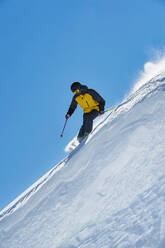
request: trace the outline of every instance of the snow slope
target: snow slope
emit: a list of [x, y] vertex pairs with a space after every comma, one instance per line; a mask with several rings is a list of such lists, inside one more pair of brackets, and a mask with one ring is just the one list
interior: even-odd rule
[[[129, 248], [165, 248], [165, 242], [165, 120], [165, 63], [163, 59], [158, 64], [152, 64], [152, 70], [138, 81], [130, 94], [95, 130], [84, 144], [74, 151], [0, 213], [0, 248], [7, 248]], [[159, 66], [159, 71], [153, 70]]]

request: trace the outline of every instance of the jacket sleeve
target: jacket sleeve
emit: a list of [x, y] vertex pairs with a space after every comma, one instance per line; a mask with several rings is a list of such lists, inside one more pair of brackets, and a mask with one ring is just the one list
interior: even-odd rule
[[89, 93], [93, 98], [93, 99], [99, 103], [99, 107], [100, 111], [104, 111], [105, 101], [95, 90], [91, 89], [89, 89]]
[[74, 112], [77, 107], [77, 102], [75, 101], [75, 97], [73, 97], [73, 98], [68, 111], [67, 114], [69, 114], [71, 116]]

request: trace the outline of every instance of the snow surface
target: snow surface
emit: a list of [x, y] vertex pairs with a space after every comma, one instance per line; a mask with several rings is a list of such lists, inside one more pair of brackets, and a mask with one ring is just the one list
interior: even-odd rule
[[70, 154], [0, 213], [0, 248], [7, 248], [129, 248], [165, 248], [165, 242], [165, 128], [165, 62], [163, 66], [157, 74], [157, 64], [152, 63], [152, 70], [148, 72], [146, 82], [143, 77], [137, 82], [130, 94], [105, 120], [101, 122], [87, 140]]

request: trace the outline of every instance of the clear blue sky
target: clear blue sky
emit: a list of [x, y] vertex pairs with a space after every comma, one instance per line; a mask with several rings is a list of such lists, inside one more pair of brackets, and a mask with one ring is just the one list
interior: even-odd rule
[[68, 109], [72, 96], [69, 85], [74, 81], [79, 81], [95, 89], [106, 99], [107, 107], [121, 101], [132, 85], [134, 79], [143, 66], [153, 55], [153, 50], [161, 50], [165, 44], [165, 5], [163, 0], [71, 0], [60, 1], [52, 0], [30, 0], [26, 1], [18, 0], [0, 0], [0, 124], [0, 210], [7, 205], [65, 156], [64, 147], [77, 133], [81, 124], [82, 112], [79, 108], [69, 121], [63, 139], [59, 137], [65, 121], [64, 117]]

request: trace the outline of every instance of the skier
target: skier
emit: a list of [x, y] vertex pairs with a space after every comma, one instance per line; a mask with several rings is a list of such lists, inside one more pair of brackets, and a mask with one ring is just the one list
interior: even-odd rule
[[79, 82], [73, 82], [71, 86], [71, 90], [74, 94], [73, 98], [68, 111], [65, 117], [67, 119], [72, 115], [75, 110], [77, 106], [78, 103], [82, 109], [83, 107], [84, 112], [83, 117], [83, 124], [80, 129], [79, 133], [77, 137], [79, 143], [92, 131], [93, 125], [93, 120], [99, 115], [103, 114], [104, 112], [105, 101], [95, 90], [91, 89], [90, 89], [85, 85], [81, 85], [81, 83]]

